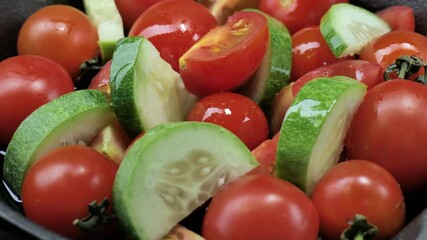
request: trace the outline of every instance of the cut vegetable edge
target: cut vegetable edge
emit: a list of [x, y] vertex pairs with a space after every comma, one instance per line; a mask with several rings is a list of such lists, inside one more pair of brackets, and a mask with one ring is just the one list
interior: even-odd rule
[[[310, 195], [316, 183], [328, 169], [337, 163], [344, 144], [344, 139], [348, 130], [353, 117], [366, 92], [366, 86], [353, 79], [346, 77], [334, 77], [332, 78], [318, 78], [306, 84], [300, 91], [285, 116], [280, 134], [277, 152], [277, 164], [275, 172], [277, 176], [293, 183]], [[327, 95], [327, 100], [317, 99], [317, 96], [322, 92]], [[328, 87], [332, 84], [337, 84], [333, 93]], [[323, 82], [323, 86], [318, 85], [319, 82]], [[327, 104], [320, 106], [322, 101]]]
[[120, 39], [124, 37], [124, 31], [123, 22], [114, 0], [83, 0], [84, 8], [86, 13], [91, 20], [93, 24], [97, 27], [98, 39], [98, 44], [100, 48], [101, 52], [101, 56], [105, 64], [112, 56], [115, 46], [116, 42]]
[[388, 24], [388, 23], [373, 13], [363, 8], [347, 3], [333, 4], [321, 19], [320, 28], [322, 35], [335, 56], [340, 57], [357, 54], [367, 43], [380, 36], [392, 30]]
[[183, 121], [197, 99], [194, 95], [190, 94], [186, 89], [179, 74], [173, 70], [171, 66], [161, 58], [159, 53], [152, 43], [143, 37], [134, 37], [120, 40], [113, 56], [111, 73], [112, 77], [112, 87], [111, 92], [113, 105], [116, 113], [123, 126], [133, 138], [143, 131], [148, 130], [162, 123]]
[[289, 84], [290, 80], [292, 49], [291, 37], [289, 32], [285, 25], [272, 17], [256, 9], [245, 9], [242, 11], [249, 11], [261, 13], [267, 18], [269, 33], [269, 41], [266, 54], [265, 55], [258, 70], [254, 73], [252, 77], [242, 88], [238, 89], [238, 92], [252, 99], [260, 105], [264, 109], [268, 108], [271, 104], [276, 94], [285, 86]]
[[166, 234], [180, 221], [215, 194], [219, 187], [251, 170], [258, 164], [247, 147], [233, 134], [220, 126], [208, 123], [196, 122], [180, 122], [178, 123], [168, 123], [155, 127], [134, 143], [126, 155], [118, 171], [113, 190], [114, 208], [122, 224], [129, 234], [140, 239], [160, 239]]
[[22, 182], [27, 170], [43, 155], [49, 151], [58, 147], [71, 144], [81, 144], [88, 145], [98, 132], [113, 121], [115, 117], [111, 108], [103, 96], [101, 92], [94, 90], [80, 90], [62, 96], [42, 106], [36, 110], [25, 119], [17, 129], [8, 146], [4, 160], [3, 175], [6, 182], [17, 195], [20, 195]]

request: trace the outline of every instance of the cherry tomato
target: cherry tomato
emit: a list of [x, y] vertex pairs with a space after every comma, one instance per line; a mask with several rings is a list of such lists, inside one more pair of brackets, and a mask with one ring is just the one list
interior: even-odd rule
[[388, 170], [396, 179], [402, 187], [405, 192], [419, 189], [427, 184], [427, 149], [424, 142], [427, 137], [427, 125], [425, 124], [427, 120], [427, 87], [415, 82], [407, 80], [391, 80], [379, 84], [370, 90], [368, 92], [356, 113], [353, 119], [347, 139], [347, 153], [349, 158], [354, 159], [366, 159], [377, 163]]
[[131, 28], [133, 24], [140, 15], [148, 8], [154, 4], [160, 1], [161, 0], [115, 0], [115, 3], [120, 14], [122, 18], [125, 29], [128, 30]]
[[190, 47], [211, 29], [217, 26], [216, 20], [206, 7], [196, 1], [190, 0], [166, 0], [155, 4], [144, 12], [135, 22], [130, 31], [128, 36], [134, 36], [138, 35], [143, 36], [150, 40], [160, 53], [161, 57], [170, 64], [175, 71], [179, 71], [179, 67], [178, 60]]
[[89, 84], [88, 89], [96, 89], [105, 93], [110, 96], [110, 74], [111, 64], [111, 60], [110, 60], [103, 66], [99, 72], [95, 75], [91, 81], [90, 86]]
[[70, 145], [52, 150], [35, 162], [28, 171], [24, 179], [22, 189], [22, 202], [25, 215], [31, 220], [49, 229], [69, 237], [79, 239], [86, 236], [85, 232], [73, 225], [74, 219], [81, 219], [89, 215], [88, 206], [91, 202], [95, 200], [99, 203], [106, 197], [110, 202], [109, 213], [111, 213], [111, 198], [113, 183], [117, 169], [117, 166], [101, 154], [89, 147], [77, 145]]
[[12, 57], [0, 62], [0, 109], [3, 117], [0, 117], [0, 145], [7, 145], [16, 129], [25, 118], [36, 109], [42, 105], [64, 94], [74, 91], [73, 81], [67, 71], [59, 64], [47, 58], [38, 56], [27, 55]]
[[329, 170], [325, 174], [316, 185], [312, 194], [312, 200], [318, 210], [320, 218], [320, 231], [322, 238], [329, 239], [340, 239], [340, 235], [349, 225], [349, 221], [357, 214], [362, 214], [367, 218], [367, 222], [378, 227], [379, 233], [376, 239], [388, 239], [395, 235], [403, 226], [405, 217], [405, 204], [403, 194], [399, 185], [390, 173], [380, 166], [374, 163], [364, 160], [351, 160], [340, 163]]
[[307, 73], [318, 68], [347, 58], [337, 58], [335, 57], [321, 34], [319, 26], [311, 26], [313, 27], [308, 27], [301, 30], [292, 35], [292, 63], [291, 80], [294, 81], [306, 73]]
[[27, 54], [44, 56], [53, 60], [61, 64], [69, 73], [74, 80], [79, 75], [79, 67], [84, 61], [89, 60], [97, 56], [98, 50], [97, 42], [98, 38], [96, 28], [85, 14], [79, 10], [70, 6], [64, 5], [49, 5], [35, 12], [25, 21], [20, 30], [18, 37], [17, 46], [19, 55], [27, 55]]
[[207, 209], [203, 222], [202, 229], [202, 236], [208, 240], [214, 239], [229, 240], [264, 239], [275, 240], [273, 239], [312, 240], [317, 239], [319, 227], [319, 217], [314, 205], [308, 197], [300, 190], [295, 186], [290, 183], [283, 180], [267, 174], [249, 174], [239, 178], [222, 188], [218, 192], [213, 198]]
[[419, 57], [426, 61], [427, 61], [427, 38], [421, 34], [409, 31], [393, 31], [388, 33], [381, 36], [375, 40], [369, 43], [361, 50], [360, 55], [360, 59], [378, 63], [383, 66], [383, 71], [398, 58], [403, 55], [407, 55], [409, 56], [414, 55]]
[[279, 133], [276, 133], [273, 137], [272, 139], [268, 139], [264, 141], [258, 146], [254, 149], [253, 148], [252, 153], [255, 158], [260, 164], [260, 166], [264, 167], [269, 173], [273, 173], [275, 168], [277, 147], [279, 137]]
[[333, 4], [338, 3], [348, 3], [348, 0], [318, 0], [314, 1], [300, 0], [285, 1], [281, 0], [261, 0], [259, 7], [262, 11], [276, 18], [285, 24], [290, 32], [294, 33], [303, 28], [320, 24], [320, 19]]
[[237, 12], [229, 17], [226, 24], [215, 28], [203, 37], [186, 52], [180, 59], [180, 72], [186, 87], [190, 92], [196, 95], [203, 96], [213, 93], [223, 91], [230, 91], [234, 90], [248, 80], [259, 66], [266, 52], [269, 37], [268, 32], [267, 20], [263, 15], [255, 12]]
[[377, 15], [383, 19], [391, 26], [392, 30], [394, 30], [415, 31], [415, 18], [413, 10], [411, 7], [403, 5], [394, 5], [396, 6], [391, 6], [389, 7], [376, 12]]
[[188, 122], [189, 121], [211, 122], [224, 127], [232, 132], [236, 135], [246, 144], [248, 148], [252, 150], [268, 138], [268, 122], [261, 108], [251, 99], [236, 93], [224, 92], [209, 95], [199, 100], [193, 107], [187, 117]]
[[338, 76], [340, 75], [350, 77], [355, 79], [365, 84], [370, 89], [384, 80], [383, 75], [382, 69], [381, 65], [367, 61], [361, 60], [344, 60], [314, 70], [302, 76], [296, 81], [294, 83], [292, 87], [293, 96], [297, 96], [296, 95], [304, 84], [313, 79], [320, 77]]

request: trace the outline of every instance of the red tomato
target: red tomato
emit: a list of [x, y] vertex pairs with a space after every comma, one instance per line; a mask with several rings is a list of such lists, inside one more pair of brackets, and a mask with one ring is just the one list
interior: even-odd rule
[[146, 37], [157, 49], [160, 53], [161, 57], [170, 64], [175, 71], [179, 71], [179, 67], [178, 60], [190, 47], [211, 29], [217, 26], [216, 20], [206, 7], [196, 1], [190, 0], [165, 0], [153, 5], [148, 9], [136, 20], [129, 33], [129, 37], [139, 35]]
[[91, 81], [90, 86], [89, 84], [88, 89], [96, 89], [105, 93], [109, 95], [110, 93], [110, 74], [111, 64], [111, 60], [110, 60], [103, 66], [99, 72], [95, 75]]
[[341, 60], [346, 58], [337, 58], [335, 57], [321, 34], [319, 26], [311, 26], [313, 27], [308, 27], [301, 30], [292, 35], [292, 63], [291, 80], [294, 81], [301, 77], [302, 75], [318, 68]]
[[277, 0], [261, 0], [259, 7], [262, 11], [276, 18], [285, 24], [291, 33], [294, 33], [303, 28], [320, 24], [320, 19], [333, 4], [338, 3], [348, 3], [348, 0], [317, 0], [313, 1], [303, 0], [293, 0], [289, 1]]
[[67, 71], [59, 64], [47, 58], [38, 56], [27, 55], [12, 57], [0, 62], [0, 107], [3, 117], [0, 117], [0, 145], [7, 145], [16, 129], [25, 118], [36, 109], [42, 105], [64, 94], [74, 91], [73, 81]]
[[106, 197], [110, 202], [109, 213], [111, 213], [111, 198], [113, 183], [117, 169], [116, 165], [110, 161], [100, 153], [88, 147], [77, 145], [70, 145], [53, 150], [42, 157], [29, 169], [24, 179], [22, 189], [22, 202], [24, 211], [27, 217], [33, 221], [49, 229], [69, 237], [79, 239], [87, 234], [72, 224], [75, 219], [81, 219], [89, 215], [88, 208], [89, 203], [95, 200], [99, 203]]
[[269, 173], [273, 173], [275, 168], [276, 158], [277, 147], [278, 141], [280, 134], [276, 133], [272, 139], [268, 139], [264, 141], [258, 146], [254, 149], [253, 148], [252, 153], [255, 158], [260, 164], [261, 166], [266, 168], [267, 169]]
[[208, 207], [203, 221], [202, 230], [202, 236], [208, 240], [229, 240], [265, 239], [272, 240], [278, 239], [307, 240], [312, 240], [317, 239], [319, 227], [319, 219], [318, 214], [311, 200], [300, 190], [295, 186], [283, 180], [267, 174], [250, 174], [241, 177], [220, 189], [214, 197]]
[[189, 50], [180, 58], [180, 72], [186, 87], [190, 92], [196, 95], [203, 96], [213, 93], [223, 91], [231, 91], [237, 88], [250, 78], [259, 66], [266, 52], [269, 37], [268, 32], [267, 19], [262, 15], [255, 12], [237, 12], [229, 17], [227, 23], [212, 30], [202, 38]]
[[252, 150], [268, 138], [268, 122], [261, 108], [251, 99], [235, 93], [223, 92], [209, 95], [199, 100], [193, 107], [187, 117], [188, 122], [189, 121], [211, 122], [224, 127], [232, 132], [236, 135], [246, 144], [248, 148]]
[[79, 68], [82, 63], [95, 57], [98, 52], [98, 47], [97, 42], [98, 38], [96, 28], [85, 14], [79, 10], [70, 6], [64, 5], [51, 5], [43, 8], [32, 14], [23, 24], [19, 32], [17, 46], [19, 55], [27, 55], [27, 54], [44, 56], [53, 60], [61, 64], [70, 74], [75, 80], [79, 73]]
[[403, 55], [407, 55], [409, 56], [414, 55], [419, 57], [426, 61], [427, 61], [427, 38], [420, 34], [414, 32], [408, 31], [393, 31], [388, 33], [381, 36], [375, 40], [369, 43], [361, 50], [360, 55], [360, 59], [378, 63], [383, 66], [383, 71], [398, 58]]
[[294, 82], [292, 89], [293, 95], [296, 96], [296, 95], [304, 84], [313, 79], [320, 77], [338, 76], [339, 75], [350, 77], [355, 79], [367, 85], [368, 89], [370, 89], [384, 80], [383, 73], [381, 65], [367, 61], [361, 60], [344, 60], [317, 69], [307, 73]]
[[334, 240], [339, 239], [342, 232], [349, 226], [348, 222], [353, 219], [356, 214], [360, 214], [364, 215], [369, 223], [376, 226], [379, 230], [378, 239], [389, 239], [397, 233], [402, 227], [404, 223], [405, 213], [405, 204], [403, 194], [399, 185], [390, 173], [383, 168], [376, 164], [365, 160], [352, 160], [340, 163], [329, 170], [320, 180], [317, 184], [312, 194], [312, 200], [318, 210], [320, 218], [320, 231], [322, 238]]
[[427, 137], [427, 125], [425, 124], [427, 120], [427, 87], [415, 82], [407, 80], [391, 80], [379, 84], [370, 90], [365, 97], [354, 117], [347, 139], [347, 153], [349, 158], [354, 159], [366, 159], [377, 163], [387, 169], [396, 179], [402, 187], [405, 192], [419, 189], [427, 184], [427, 149], [424, 142]]
[[392, 30], [394, 30], [415, 31], [415, 19], [414, 15], [413, 10], [411, 7], [403, 5], [394, 5], [396, 6], [391, 6], [389, 7], [376, 12], [377, 15], [383, 19], [391, 26]]
[[154, 4], [160, 1], [161, 0], [115, 0], [115, 3], [120, 14], [122, 18], [125, 29], [129, 30], [132, 26], [136, 19], [148, 8]]

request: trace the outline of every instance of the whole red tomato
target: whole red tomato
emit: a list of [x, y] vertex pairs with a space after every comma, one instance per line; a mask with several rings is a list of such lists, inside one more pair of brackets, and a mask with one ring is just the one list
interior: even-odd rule
[[[117, 168], [115, 164], [93, 149], [88, 147], [77, 145], [70, 145], [53, 150], [49, 152], [34, 163], [27, 172], [23, 182], [22, 191], [22, 202], [25, 215], [33, 221], [51, 230], [72, 238], [81, 239], [89, 236], [88, 234], [74, 225], [73, 222], [77, 219], [81, 219], [89, 215], [88, 206], [91, 202], [96, 201], [99, 203], [105, 198], [110, 202], [107, 213], [111, 214], [111, 202], [112, 188]], [[110, 228], [108, 225], [104, 228]]]
[[245, 143], [248, 148], [252, 150], [268, 138], [268, 122], [261, 108], [251, 99], [236, 93], [226, 92], [209, 95], [199, 100], [193, 107], [187, 117], [188, 121], [210, 122], [224, 127], [232, 132], [236, 135]]
[[90, 86], [89, 84], [88, 89], [96, 89], [105, 93], [110, 96], [110, 74], [111, 64], [111, 60], [110, 60], [103, 66], [99, 72], [95, 75], [91, 81]]
[[402, 187], [404, 191], [410, 191], [419, 189], [427, 184], [427, 149], [424, 142], [427, 137], [427, 125], [425, 124], [427, 120], [427, 87], [415, 82], [407, 80], [391, 80], [379, 84], [373, 88], [368, 92], [356, 113], [352, 122], [346, 142], [348, 157], [352, 159], [366, 159], [377, 163], [388, 170], [396, 179]]
[[413, 10], [411, 7], [403, 5], [394, 5], [396, 6], [391, 6], [376, 12], [377, 15], [383, 19], [391, 26], [392, 30], [394, 30], [415, 31], [415, 18]]
[[369, 223], [376, 226], [380, 232], [376, 239], [388, 239], [395, 235], [403, 226], [405, 218], [405, 204], [403, 194], [398, 183], [388, 171], [380, 166], [372, 162], [364, 160], [351, 160], [340, 163], [329, 170], [325, 174], [316, 185], [312, 194], [312, 200], [318, 210], [320, 218], [320, 231], [322, 238], [331, 240], [340, 239], [341, 234], [349, 225], [349, 221], [353, 219], [356, 214], [364, 215]]
[[202, 231], [203, 237], [208, 240], [229, 240], [266, 239], [273, 240], [277, 239], [308, 240], [314, 240], [318, 238], [319, 224], [319, 218], [315, 207], [311, 200], [300, 190], [295, 186], [290, 183], [283, 180], [267, 174], [250, 174], [241, 177], [220, 189], [213, 198], [207, 209], [206, 214], [203, 220]]
[[367, 44], [360, 52], [360, 59], [370, 61], [375, 63], [379, 63], [383, 67], [383, 71], [398, 58], [404, 55], [413, 56], [419, 57], [425, 61], [427, 61], [427, 37], [415, 32], [411, 31], [405, 31], [397, 30], [385, 34]]
[[321, 34], [319, 26], [312, 26], [310, 27], [304, 28], [292, 35], [292, 63], [291, 80], [294, 81], [296, 80], [306, 73], [316, 69], [332, 63], [337, 62], [350, 57], [342, 58], [337, 58], [335, 57]]
[[17, 46], [19, 55], [38, 55], [47, 57], [61, 64], [69, 73], [74, 80], [80, 73], [79, 68], [82, 63], [95, 57], [98, 53], [98, 45], [97, 43], [98, 37], [96, 28], [85, 14], [76, 8], [65, 5], [49, 5], [35, 12], [25, 21], [20, 30], [18, 37]]
[[154, 4], [160, 1], [161, 0], [115, 0], [115, 3], [120, 14], [122, 18], [124, 26], [127, 31], [131, 28], [136, 19], [148, 8]]
[[160, 56], [171, 65], [175, 71], [179, 71], [178, 59], [197, 41], [210, 30], [217, 25], [216, 20], [206, 7], [196, 1], [190, 0], [164, 0], [153, 5], [137, 18], [129, 32], [129, 36], [143, 36], [149, 40], [156, 48], [160, 52]]
[[64, 94], [74, 91], [73, 81], [67, 71], [59, 64], [47, 58], [38, 56], [29, 55], [12, 57], [0, 62], [0, 107], [3, 117], [0, 117], [0, 145], [7, 145], [12, 137], [13, 134], [22, 121], [37, 108], [46, 103]]
[[294, 33], [303, 28], [316, 25], [319, 25], [321, 18], [332, 5], [336, 3], [348, 3], [348, 0], [317, 0], [313, 1], [305, 0], [289, 0], [285, 1], [281, 0], [261, 0], [260, 3], [259, 8], [266, 13], [276, 18], [285, 24], [290, 32]]

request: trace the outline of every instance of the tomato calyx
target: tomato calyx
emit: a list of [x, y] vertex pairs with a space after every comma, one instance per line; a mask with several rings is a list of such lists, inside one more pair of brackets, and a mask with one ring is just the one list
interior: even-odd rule
[[105, 224], [111, 224], [112, 219], [116, 217], [115, 215], [110, 215], [106, 212], [110, 204], [109, 199], [105, 198], [98, 204], [96, 200], [92, 201], [88, 206], [89, 215], [81, 219], [75, 219], [72, 224], [87, 232], [91, 232], [93, 233], [101, 231]]
[[358, 214], [356, 214], [353, 219], [353, 220], [349, 222], [350, 226], [346, 229], [345, 229], [340, 237], [341, 240], [374, 240], [378, 234], [378, 229], [376, 226], [369, 223], [364, 215]]
[[384, 74], [384, 79], [389, 80], [394, 79], [389, 76], [393, 73], [398, 74], [398, 79], [409, 79], [413, 75], [418, 73], [421, 68], [424, 68], [424, 76], [418, 75], [413, 81], [418, 82], [424, 85], [427, 85], [427, 63], [420, 58], [416, 56], [410, 56], [404, 55], [395, 60], [393, 63], [388, 66]]

